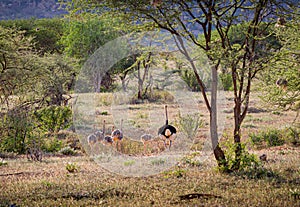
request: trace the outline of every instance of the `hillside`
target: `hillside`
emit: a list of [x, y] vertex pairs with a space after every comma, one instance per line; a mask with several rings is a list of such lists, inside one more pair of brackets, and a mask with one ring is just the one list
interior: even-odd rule
[[59, 5], [58, 0], [4, 0], [0, 1], [0, 20], [15, 19], [41, 18], [51, 18], [56, 16], [60, 16], [66, 13], [67, 12], [60, 8], [60, 3]]

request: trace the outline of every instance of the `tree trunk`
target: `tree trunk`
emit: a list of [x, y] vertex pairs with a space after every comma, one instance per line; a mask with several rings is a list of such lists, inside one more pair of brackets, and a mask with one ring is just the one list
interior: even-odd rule
[[124, 77], [122, 79], [121, 77], [122, 89], [125, 93], [127, 89], [126, 84], [126, 80]]
[[138, 83], [138, 99], [143, 99], [142, 95], [143, 91], [143, 81], [139, 80]]
[[95, 75], [96, 76], [94, 82], [94, 89], [95, 91], [93, 92], [100, 93], [101, 89], [101, 79], [102, 81], [101, 75], [98, 71]]
[[241, 115], [241, 104], [239, 100], [239, 99], [235, 102], [234, 113], [234, 118], [235, 120], [233, 136], [234, 136], [235, 152], [235, 162], [232, 170], [237, 170], [240, 168], [241, 152], [241, 130], [240, 132], [241, 126], [241, 119], [240, 121]]
[[141, 99], [142, 99], [143, 83], [144, 82], [142, 78], [141, 77], [141, 70], [140, 72], [141, 68], [141, 64], [140, 61], [137, 65], [137, 70], [138, 74], [137, 78], [138, 76], [138, 97], [136, 98]]
[[[223, 150], [220, 148], [218, 140], [217, 116], [217, 95], [218, 79], [218, 75], [217, 71], [219, 63], [212, 67], [211, 68], [212, 87], [211, 92], [211, 102], [209, 103], [205, 89], [205, 88], [204, 84], [197, 71], [196, 67], [185, 46], [181, 36], [180, 35], [176, 35], [178, 42], [175, 40], [177, 46], [180, 50], [185, 56], [191, 65], [202, 93], [202, 95], [205, 101], [206, 106], [210, 114], [210, 132], [212, 145], [212, 149], [213, 151], [219, 167], [224, 166], [226, 170], [227, 164], [227, 163], [225, 155]], [[212, 57], [208, 59], [212, 60]]]
[[211, 90], [210, 115], [210, 130], [212, 146], [215, 158], [216, 158], [219, 167], [228, 165], [227, 164], [225, 155], [222, 149], [220, 148], [218, 138], [217, 116], [217, 91], [218, 81], [217, 66], [215, 66], [211, 68], [212, 84]]

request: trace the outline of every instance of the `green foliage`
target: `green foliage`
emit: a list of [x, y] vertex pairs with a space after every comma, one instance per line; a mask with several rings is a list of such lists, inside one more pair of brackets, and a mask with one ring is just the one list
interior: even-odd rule
[[64, 58], [60, 55], [56, 54], [48, 54], [40, 55], [40, 51], [35, 50], [35, 46], [34, 39], [30, 36], [26, 35], [26, 31], [14, 27], [10, 28], [5, 28], [0, 26], [0, 36], [2, 37], [0, 40], [0, 69], [1, 73], [0, 78], [1, 85], [0, 86], [0, 99], [1, 103], [8, 102], [8, 97], [13, 94], [19, 97], [19, 100], [27, 104], [31, 103], [34, 104], [46, 101], [51, 105], [52, 104], [61, 105], [64, 100], [63, 95], [70, 91], [74, 84], [77, 67], [77, 62], [69, 58]]
[[1, 159], [0, 162], [0, 167], [3, 166], [8, 165], [8, 163], [4, 160]]
[[54, 183], [51, 182], [46, 180], [42, 180], [41, 183], [41, 184], [47, 188], [50, 188], [54, 186]]
[[110, 93], [100, 93], [102, 94], [98, 93], [100, 94], [96, 94], [96, 102], [95, 100], [96, 104], [96, 107], [107, 106], [108, 106], [112, 105], [113, 101], [113, 95]]
[[194, 114], [189, 114], [182, 116], [184, 115], [179, 114], [178, 127], [179, 125], [180, 131], [181, 131], [190, 139], [194, 139], [194, 138], [196, 135], [199, 128], [203, 127], [204, 123], [201, 117], [198, 113]]
[[64, 155], [73, 156], [77, 154], [75, 150], [68, 146], [63, 148], [59, 151], [59, 152]]
[[135, 164], [135, 161], [133, 160], [129, 160], [124, 162], [124, 166], [131, 166]]
[[35, 112], [35, 116], [37, 120], [40, 124], [40, 127], [43, 131], [48, 132], [52, 132], [50, 133], [56, 132], [56, 133], [60, 130], [68, 128], [72, 123], [72, 111], [69, 107], [59, 106], [50, 106], [41, 109]]
[[240, 171], [234, 172], [235, 175], [240, 176], [244, 178], [253, 179], [265, 179], [274, 180], [278, 180], [282, 179], [278, 173], [270, 169], [265, 168], [263, 165], [259, 165], [250, 168], [246, 168], [246, 169]]
[[34, 138], [35, 136], [33, 132], [34, 128], [34, 124], [31, 116], [31, 112], [26, 109], [26, 108], [17, 107], [11, 110], [2, 117], [1, 136], [2, 139], [0, 143], [0, 151], [12, 152], [19, 153], [25, 153], [26, 149], [26, 144], [29, 140]]
[[290, 196], [292, 196], [295, 200], [299, 200], [300, 198], [300, 190], [297, 188], [293, 189], [289, 189]]
[[114, 24], [114, 19], [106, 19], [104, 18], [100, 19], [96, 16], [91, 14], [86, 14], [81, 17], [78, 15], [74, 18], [70, 16], [70, 21], [66, 21], [64, 26], [65, 26], [64, 34], [60, 41], [64, 45], [65, 49], [65, 53], [70, 56], [83, 60], [85, 60], [92, 54], [101, 46], [107, 42], [117, 37], [117, 33], [115, 32], [113, 27], [110, 26]]
[[[278, 108], [284, 110], [290, 110], [299, 111], [299, 106], [296, 105], [300, 103], [300, 82], [299, 59], [300, 59], [299, 52], [300, 39], [298, 35], [300, 31], [300, 20], [299, 15], [296, 15], [283, 26], [274, 26], [274, 33], [281, 46], [280, 49], [273, 52], [273, 59], [270, 60], [266, 66], [266, 68], [259, 77], [259, 83], [256, 88], [262, 92], [261, 98], [265, 103], [265, 105], [272, 109], [278, 110]], [[276, 84], [279, 79], [286, 80], [286, 85], [280, 85]]]
[[51, 153], [60, 151], [62, 148], [63, 144], [61, 140], [57, 140], [56, 138], [48, 138], [50, 139], [45, 139], [41, 147], [44, 152], [48, 152]]
[[[41, 146], [41, 149], [46, 152], [56, 152], [60, 150], [63, 145], [62, 141], [56, 139], [56, 137], [46, 138], [40, 135], [41, 132], [40, 129], [47, 131], [54, 129], [57, 130], [65, 128], [71, 125], [71, 110], [66, 107], [61, 107], [62, 111], [59, 110], [53, 111], [52, 110], [53, 114], [46, 110], [51, 107], [38, 110], [34, 113], [27, 109], [20, 108], [16, 108], [10, 111], [2, 117], [1, 133], [0, 152], [6, 152], [25, 153], [27, 149], [34, 149], [39, 146]], [[37, 119], [37, 115], [40, 115], [39, 119]], [[56, 108], [58, 107], [54, 106], [50, 108]]]
[[13, 94], [16, 95], [26, 92], [31, 91], [33, 86], [36, 81], [36, 69], [36, 62], [37, 58], [36, 54], [33, 50], [33, 46], [32, 37], [25, 37], [25, 31], [18, 30], [14, 27], [10, 28], [5, 28], [0, 26], [0, 64], [0, 72], [1, 70], [0, 79], [1, 84], [0, 87], [0, 102], [2, 103], [6, 101], [8, 102], [8, 96]]
[[294, 146], [299, 146], [300, 144], [300, 128], [298, 127], [289, 127], [284, 130], [283, 131], [283, 132], [285, 135], [286, 136], [285, 139], [286, 142], [292, 144]]
[[283, 137], [282, 131], [277, 129], [266, 129], [268, 130], [264, 130], [254, 133], [250, 133], [249, 136], [250, 140], [252, 143], [254, 145], [260, 148], [264, 147], [279, 146], [284, 144], [285, 143], [285, 139]]
[[148, 101], [152, 102], [156, 102], [169, 103], [174, 101], [174, 96], [167, 91], [159, 90], [153, 90], [147, 94]]
[[71, 173], [79, 172], [80, 168], [79, 167], [76, 163], [70, 163], [72, 162], [68, 163], [67, 163], [65, 167], [68, 172]]
[[173, 177], [180, 178], [184, 176], [187, 172], [188, 171], [184, 169], [177, 167], [179, 168], [174, 169], [176, 170], [165, 171], [164, 173], [164, 177], [167, 178]]
[[166, 163], [166, 160], [162, 158], [157, 158], [159, 159], [155, 159], [151, 161], [151, 164], [154, 165], [162, 165]]
[[16, 28], [20, 31], [25, 31], [25, 37], [31, 37], [34, 43], [34, 47], [40, 54], [51, 53], [61, 53], [63, 49], [59, 42], [63, 33], [63, 28], [64, 20], [56, 18], [50, 19], [20, 19], [12, 20], [0, 21], [0, 25], [6, 28]]
[[[240, 143], [238, 144], [228, 140], [224, 142], [222, 144], [226, 151], [225, 152], [226, 159], [227, 163], [227, 165], [223, 165], [218, 168], [221, 172], [229, 172], [233, 170], [236, 171], [241, 171], [245, 172], [250, 171], [257, 168], [262, 165], [260, 161], [255, 154], [251, 154], [247, 151], [246, 146], [244, 143]], [[241, 149], [239, 158], [236, 157], [236, 150], [239, 145], [240, 144], [240, 149]], [[235, 170], [236, 165], [239, 160], [239, 168]]]
[[44, 101], [49, 105], [65, 105], [65, 102], [67, 99], [66, 95], [74, 88], [75, 82], [75, 78], [79, 68], [77, 61], [71, 58], [67, 58], [57, 54], [50, 54], [52, 55], [47, 55], [40, 57], [38, 63], [40, 68], [35, 87], [36, 92], [34, 93], [40, 96], [44, 97]]
[[50, 53], [62, 53], [63, 51], [63, 47], [59, 42], [62, 36], [63, 32], [63, 29], [64, 19], [53, 18], [51, 19], [38, 19], [34, 21], [34, 25], [29, 34], [33, 36], [34, 36], [34, 40], [36, 43], [35, 47], [41, 54]]
[[198, 152], [194, 152], [190, 154], [183, 157], [181, 160], [183, 164], [186, 164], [190, 166], [197, 167], [201, 166], [201, 162], [199, 160], [198, 161], [196, 157], [200, 155], [200, 153]]
[[222, 86], [225, 91], [232, 91], [233, 89], [232, 77], [231, 74], [227, 73], [222, 73], [218, 75], [220, 76], [219, 77], [222, 83]]
[[197, 81], [195, 74], [192, 70], [185, 69], [181, 69], [180, 71], [180, 75], [182, 79], [192, 91], [200, 91], [200, 87]]
[[99, 114], [102, 115], [106, 116], [109, 115], [108, 111], [103, 111]]
[[266, 140], [267, 146], [279, 146], [284, 144], [284, 140], [281, 136], [280, 131], [276, 130], [272, 130], [268, 131], [265, 135], [264, 133], [263, 135], [265, 142]]

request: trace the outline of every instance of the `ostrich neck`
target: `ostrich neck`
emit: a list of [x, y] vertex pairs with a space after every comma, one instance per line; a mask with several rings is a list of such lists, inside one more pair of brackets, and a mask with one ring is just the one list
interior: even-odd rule
[[165, 106], [165, 110], [166, 118], [166, 125], [168, 125], [168, 119], [167, 106]]

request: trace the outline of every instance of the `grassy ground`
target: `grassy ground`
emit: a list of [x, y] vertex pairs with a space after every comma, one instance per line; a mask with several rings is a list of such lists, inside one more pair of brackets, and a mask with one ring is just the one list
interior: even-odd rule
[[[105, 171], [87, 157], [65, 157], [61, 158], [53, 157], [45, 158], [44, 162], [38, 163], [30, 162], [25, 159], [9, 160], [8, 164], [0, 167], [0, 206], [8, 206], [12, 204], [19, 206], [300, 206], [300, 191], [299, 187], [300, 181], [300, 150], [295, 148], [287, 147], [268, 149], [268, 163], [264, 164], [268, 170], [254, 178], [245, 173], [239, 175], [218, 173], [212, 166], [214, 161], [208, 160], [199, 167], [175, 167], [169, 171], [153, 176], [136, 178], [119, 176]], [[78, 171], [73, 173], [67, 172], [66, 167], [70, 161], [75, 164]]]
[[[240, 173], [222, 174], [215, 169], [216, 164], [212, 155], [202, 163], [191, 163], [188, 158], [182, 160], [179, 165], [153, 176], [141, 177], [129, 177], [113, 174], [103, 169], [87, 156], [63, 157], [53, 156], [44, 158], [42, 162], [33, 162], [21, 157], [5, 160], [6, 164], [0, 165], [0, 206], [140, 206], [261, 206], [300, 206], [300, 148], [285, 144], [281, 146], [259, 149], [251, 147], [251, 152], [258, 155], [267, 154], [267, 162], [263, 162], [263, 167], [255, 168]], [[243, 140], [247, 142], [248, 134], [250, 133], [268, 128], [281, 128], [291, 123], [294, 118], [295, 113], [279, 113], [260, 109], [258, 100], [251, 100], [251, 110], [244, 123], [243, 134]], [[144, 128], [143, 124], [149, 125], [149, 123], [140, 121], [154, 116], [147, 112], [147, 104], [141, 105], [132, 105], [128, 117], [129, 122], [137, 128]], [[108, 106], [97, 106], [100, 113], [97, 122], [101, 123], [105, 118], [109, 125], [113, 124], [109, 100], [106, 100]], [[232, 108], [229, 102], [224, 110], [226, 118], [224, 131], [229, 137], [232, 132]], [[204, 124], [203, 128], [199, 129], [197, 137], [200, 141], [205, 138], [209, 125]], [[140, 156], [143, 152], [143, 146], [134, 139], [133, 143], [127, 143], [137, 148], [135, 152]], [[177, 118], [176, 105], [170, 107], [170, 118], [173, 122]], [[163, 103], [154, 106], [156, 111], [163, 109]], [[204, 123], [207, 122], [205, 108], [202, 108]], [[66, 167], [73, 168], [75, 172], [69, 172]], [[163, 123], [163, 118], [158, 117], [159, 124]], [[122, 148], [129, 151], [130, 149]]]

